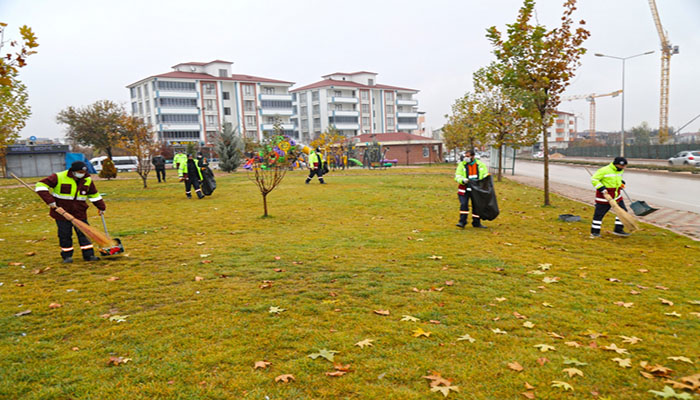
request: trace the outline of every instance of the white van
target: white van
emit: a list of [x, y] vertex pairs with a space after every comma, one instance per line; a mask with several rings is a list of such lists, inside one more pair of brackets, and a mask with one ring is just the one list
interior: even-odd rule
[[[131, 156], [118, 156], [111, 158], [118, 172], [129, 172], [136, 171], [138, 164], [137, 157]], [[95, 169], [99, 173], [102, 169], [102, 162], [109, 157], [103, 156], [97, 157], [90, 160]]]

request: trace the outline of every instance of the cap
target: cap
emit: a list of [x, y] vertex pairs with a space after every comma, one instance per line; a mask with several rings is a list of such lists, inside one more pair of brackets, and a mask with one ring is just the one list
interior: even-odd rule
[[614, 159], [613, 164], [622, 165], [627, 165], [628, 163], [629, 162], [625, 159], [627, 158], [621, 157], [619, 156]]
[[70, 171], [87, 171], [87, 167], [85, 163], [81, 161], [76, 161], [71, 164]]

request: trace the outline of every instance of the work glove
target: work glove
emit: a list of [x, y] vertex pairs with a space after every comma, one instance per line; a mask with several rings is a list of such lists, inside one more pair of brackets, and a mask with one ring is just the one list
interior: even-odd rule
[[98, 210], [98, 214], [101, 216], [103, 216], [105, 214], [105, 210]]
[[49, 204], [50, 208], [55, 208], [53, 209], [57, 208], [57, 204], [54, 202], [53, 202]]

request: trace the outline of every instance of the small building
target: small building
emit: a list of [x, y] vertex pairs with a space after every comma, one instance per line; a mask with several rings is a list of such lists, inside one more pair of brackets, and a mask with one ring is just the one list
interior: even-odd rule
[[391, 161], [396, 160], [395, 163], [405, 165], [437, 163], [442, 161], [443, 145], [441, 141], [422, 136], [401, 132], [393, 133], [362, 134], [352, 138], [358, 153], [362, 154], [364, 148], [371, 145], [376, 142], [382, 147], [382, 151], [386, 150], [385, 160]]
[[10, 171], [19, 177], [35, 177], [52, 175], [52, 173], [66, 169], [66, 154], [69, 149], [69, 145], [46, 144], [48, 145], [11, 145], [6, 148], [6, 155], [5, 178], [10, 177]]

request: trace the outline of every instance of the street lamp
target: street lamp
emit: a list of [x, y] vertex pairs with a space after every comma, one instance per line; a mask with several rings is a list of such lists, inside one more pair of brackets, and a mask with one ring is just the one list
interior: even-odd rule
[[598, 57], [605, 57], [617, 59], [622, 61], [622, 97], [621, 101], [622, 105], [621, 128], [621, 143], [620, 156], [624, 157], [624, 112], [625, 82], [625, 60], [637, 57], [654, 53], [654, 51], [647, 51], [649, 52], [641, 53], [636, 55], [625, 57], [619, 57], [601, 54], [602, 53], [595, 53], [594, 55]]

